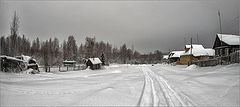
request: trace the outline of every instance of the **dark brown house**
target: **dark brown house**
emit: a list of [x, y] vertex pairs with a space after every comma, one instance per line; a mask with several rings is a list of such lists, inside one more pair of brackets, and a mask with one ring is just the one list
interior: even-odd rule
[[95, 70], [96, 69], [100, 69], [102, 64], [101, 60], [98, 58], [88, 58], [86, 64], [87, 67], [90, 66], [90, 69]]
[[225, 56], [229, 55], [229, 54], [237, 51], [238, 49], [239, 51], [240, 40], [240, 36], [238, 35], [222, 34], [217, 34], [216, 37], [213, 47], [213, 48], [215, 51], [215, 55], [218, 56]]

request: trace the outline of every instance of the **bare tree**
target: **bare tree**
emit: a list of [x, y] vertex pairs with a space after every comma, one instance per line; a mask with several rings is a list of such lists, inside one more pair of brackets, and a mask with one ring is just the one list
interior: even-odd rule
[[10, 50], [10, 54], [11, 56], [15, 56], [17, 53], [17, 43], [16, 45], [17, 39], [17, 34], [18, 36], [17, 32], [18, 34], [19, 22], [19, 18], [16, 13], [16, 12], [15, 10], [14, 14], [10, 27], [10, 34], [11, 32], [10, 37], [10, 41], [11, 39], [10, 44], [10, 48], [9, 46]]

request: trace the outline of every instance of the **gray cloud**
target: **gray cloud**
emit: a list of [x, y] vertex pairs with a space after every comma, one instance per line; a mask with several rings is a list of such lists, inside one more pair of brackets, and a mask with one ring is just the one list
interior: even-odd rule
[[174, 49], [178, 50], [183, 48], [184, 42], [184, 37], [189, 41], [191, 36], [196, 42], [196, 35], [199, 34], [199, 41], [206, 47], [211, 47], [216, 33], [219, 32], [219, 28], [217, 10], [220, 10], [222, 14], [223, 32], [226, 33], [239, 34], [239, 0], [212, 0], [208, 1], [196, 0], [191, 0], [187, 1], [183, 0], [176, 0], [174, 1], [88, 1], [69, 1], [71, 2], [63, 1], [1, 1], [0, 8], [0, 35], [9, 35], [9, 24], [14, 11], [16, 10], [20, 18], [20, 34], [24, 34], [31, 39], [38, 37], [44, 40], [53, 37], [57, 37], [61, 40], [66, 39], [68, 35], [74, 35], [76, 38], [78, 43], [84, 42], [85, 36], [96, 36], [97, 40], [108, 41], [117, 46], [119, 46], [125, 42], [130, 48], [133, 44], [136, 49], [142, 52], [148, 52], [157, 49], [164, 51], [168, 51], [168, 49]]

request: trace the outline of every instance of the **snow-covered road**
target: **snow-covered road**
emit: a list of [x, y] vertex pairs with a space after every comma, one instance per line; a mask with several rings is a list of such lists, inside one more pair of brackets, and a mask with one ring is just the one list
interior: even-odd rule
[[182, 93], [178, 93], [168, 84], [167, 80], [156, 74], [150, 69], [147, 67], [142, 67], [142, 70], [145, 76], [145, 78], [144, 87], [141, 95], [141, 99], [139, 101], [138, 106], [150, 106], [148, 105], [155, 106], [197, 106], [187, 97], [180, 94]]
[[80, 106], [97, 106], [95, 105], [104, 106], [240, 106], [240, 64], [237, 64], [202, 68], [194, 66], [181, 66], [161, 65], [159, 64], [154, 66], [148, 65], [112, 65], [102, 70], [87, 70], [63, 72], [42, 73], [34, 75], [26, 74], [22, 74], [6, 73], [0, 72], [0, 106]]

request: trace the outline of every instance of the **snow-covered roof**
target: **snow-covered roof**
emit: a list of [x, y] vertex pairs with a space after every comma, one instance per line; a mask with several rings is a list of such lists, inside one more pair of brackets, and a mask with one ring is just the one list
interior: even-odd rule
[[76, 63], [76, 61], [72, 61], [67, 60], [63, 61], [63, 63]]
[[29, 62], [30, 60], [34, 60], [36, 63], [36, 60], [29, 56], [23, 55], [19, 56], [16, 56], [16, 58], [23, 60], [25, 62]]
[[5, 56], [7, 55], [2, 55], [1, 57], [0, 55], [1, 58], [5, 58], [9, 60], [11, 60], [23, 62], [23, 60], [15, 58], [16, 57]]
[[174, 58], [175, 57], [180, 58], [181, 55], [184, 54], [185, 51], [172, 51], [169, 56], [169, 58]]
[[209, 57], [210, 56], [215, 56], [215, 50], [210, 48], [209, 48], [205, 49], [205, 50]]
[[190, 55], [191, 54], [191, 50], [192, 51], [192, 55], [195, 56], [214, 56], [215, 54], [215, 50], [213, 49], [205, 49], [202, 45], [194, 44], [192, 45], [192, 49], [191, 48], [191, 45], [186, 45], [185, 48], [189, 48], [191, 49], [186, 50], [187, 51], [183, 54], [181, 55]]
[[163, 59], [168, 59], [169, 57], [169, 55], [163, 55]]
[[240, 45], [240, 36], [238, 35], [224, 34], [217, 34], [218, 38], [224, 42], [229, 45]]
[[88, 58], [88, 61], [89, 59], [92, 63], [93, 64], [101, 64], [103, 62], [98, 58]]
[[28, 56], [22, 55], [24, 61], [30, 62], [28, 61], [32, 59], [32, 57]]
[[[197, 44], [192, 44], [192, 47], [196, 49], [203, 49], [205, 48], [201, 45]], [[191, 48], [191, 45], [185, 45], [185, 48]]]

